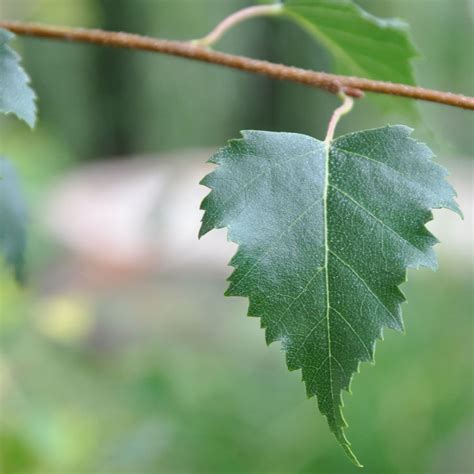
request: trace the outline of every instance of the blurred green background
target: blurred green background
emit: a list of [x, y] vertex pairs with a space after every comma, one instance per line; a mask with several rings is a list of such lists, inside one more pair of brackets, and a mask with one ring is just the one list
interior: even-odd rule
[[[201, 164], [213, 150], [246, 128], [295, 131], [322, 138], [336, 100], [325, 92], [185, 60], [144, 53], [20, 38], [13, 45], [21, 53], [39, 99], [39, 124], [33, 133], [10, 117], [0, 122], [0, 153], [9, 156], [19, 169], [30, 210], [27, 287], [19, 288], [4, 269], [0, 275], [0, 465], [1, 473], [64, 474], [115, 473], [222, 473], [263, 474], [360, 472], [347, 461], [312, 400], [308, 401], [298, 373], [288, 373], [278, 344], [266, 349], [257, 318], [245, 318], [245, 300], [224, 298], [227, 256], [233, 253], [223, 234], [218, 236], [219, 256], [206, 265], [196, 233], [167, 222], [199, 220], [196, 197], [187, 198], [188, 169], [196, 172], [195, 186], [207, 169]], [[400, 121], [416, 127], [416, 136], [428, 142], [442, 164], [449, 168], [466, 218], [464, 222], [440, 212], [440, 271], [409, 271], [409, 282], [404, 287], [409, 303], [404, 306], [406, 336], [389, 331], [378, 345], [376, 366], [364, 364], [352, 383], [353, 396], [345, 395], [348, 435], [367, 473], [474, 473], [473, 451], [472, 189], [473, 113], [432, 104], [419, 104], [421, 120], [417, 123], [379, 109], [371, 100], [363, 100], [340, 125], [338, 133]], [[190, 39], [204, 36], [220, 19], [251, 2], [229, 0], [0, 0], [1, 18], [128, 31], [167, 38]], [[468, 0], [368, 0], [358, 2], [375, 15], [402, 17], [411, 25], [413, 39], [423, 55], [416, 61], [417, 81], [427, 87], [474, 95], [474, 3]], [[97, 243], [103, 260], [81, 243], [77, 245], [56, 229], [87, 221], [89, 213], [108, 202], [129, 174], [155, 174], [166, 177], [164, 191], [145, 218], [162, 248], [153, 248], [150, 266], [131, 258], [118, 264], [106, 255], [109, 245]], [[330, 56], [297, 27], [280, 20], [254, 19], [228, 33], [218, 49], [313, 69], [331, 70]], [[79, 196], [87, 195], [91, 179], [99, 174], [109, 193], [87, 205], [71, 200], [62, 213], [55, 212], [55, 200], [68, 193], [72, 175]], [[112, 223], [100, 220], [84, 237], [94, 245]], [[183, 259], [182, 239], [190, 239], [189, 259]], [[174, 255], [165, 244], [175, 242]], [[120, 208], [104, 216], [122, 213]]]

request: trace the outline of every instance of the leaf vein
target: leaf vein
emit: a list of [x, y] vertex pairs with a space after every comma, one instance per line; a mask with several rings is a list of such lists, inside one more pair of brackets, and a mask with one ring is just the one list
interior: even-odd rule
[[356, 277], [359, 281], [363, 283], [366, 288], [369, 292], [384, 309], [396, 323], [397, 327], [400, 325], [398, 321], [388, 308], [380, 299], [374, 292], [367, 283], [355, 270], [351, 265], [346, 262], [333, 251], [329, 249], [329, 253], [335, 257], [338, 260], [345, 266], [351, 270], [351, 271]]
[[421, 184], [411, 179], [400, 171], [384, 162], [377, 160], [366, 155], [355, 152], [341, 148], [335, 145], [333, 148], [344, 153], [373, 162], [379, 165], [387, 168], [394, 172], [401, 177], [410, 184], [415, 185], [418, 189], [421, 185]]
[[331, 309], [338, 315], [342, 318], [342, 319], [357, 337], [369, 356], [370, 360], [372, 360], [372, 356], [367, 346], [359, 334], [353, 327], [345, 317], [337, 310], [333, 307], [329, 308]]
[[407, 240], [400, 234], [376, 216], [369, 210], [350, 195], [334, 185], [330, 184], [328, 185], [335, 190], [347, 199], [353, 202], [357, 206], [371, 216], [375, 220], [384, 227], [388, 229], [392, 233], [406, 244], [411, 247], [418, 252], [425, 256], [422, 250], [417, 247], [412, 243]]
[[[262, 255], [242, 277], [237, 282], [232, 285], [232, 290], [235, 290], [245, 279], [249, 277], [252, 272], [265, 257], [269, 255], [274, 248], [275, 244], [279, 243], [284, 236], [288, 233], [301, 218], [305, 215], [317, 204], [322, 200], [318, 199], [313, 202], [292, 221], [287, 227], [276, 239], [272, 241]], [[298, 298], [296, 296], [295, 300]]]

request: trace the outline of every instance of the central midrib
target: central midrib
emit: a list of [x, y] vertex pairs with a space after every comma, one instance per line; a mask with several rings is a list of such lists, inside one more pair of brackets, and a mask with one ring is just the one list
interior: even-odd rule
[[325, 142], [325, 176], [323, 196], [324, 226], [324, 247], [325, 255], [324, 259], [325, 279], [326, 301], [326, 322], [327, 332], [328, 354], [329, 372], [331, 399], [331, 403], [334, 419], [335, 422], [334, 397], [333, 391], [332, 370], [331, 336], [330, 317], [329, 279], [328, 272], [329, 251], [328, 242], [328, 225], [327, 210], [328, 206], [327, 202], [329, 183], [329, 167], [330, 141]]

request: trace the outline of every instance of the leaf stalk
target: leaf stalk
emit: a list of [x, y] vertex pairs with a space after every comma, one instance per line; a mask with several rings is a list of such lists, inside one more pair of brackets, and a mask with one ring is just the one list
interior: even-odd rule
[[219, 41], [226, 32], [238, 24], [248, 19], [263, 16], [270, 16], [278, 14], [282, 11], [283, 5], [279, 3], [278, 4], [262, 5], [253, 6], [242, 9], [232, 14], [219, 23], [209, 34], [202, 38], [192, 42], [194, 45], [204, 47], [211, 47]]
[[354, 103], [353, 98], [349, 96], [342, 91], [337, 94], [343, 102], [341, 106], [335, 109], [329, 123], [327, 133], [325, 140], [325, 144], [328, 146], [334, 137], [336, 127], [339, 121], [343, 116], [347, 114], [352, 110]]

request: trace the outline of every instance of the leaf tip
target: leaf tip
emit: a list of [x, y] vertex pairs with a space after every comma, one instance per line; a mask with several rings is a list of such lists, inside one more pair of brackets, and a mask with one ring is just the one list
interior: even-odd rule
[[336, 438], [343, 449], [346, 455], [349, 459], [356, 467], [363, 468], [364, 466], [362, 465], [357, 457], [353, 451], [351, 447], [351, 444], [347, 439], [344, 434], [342, 429], [340, 429], [340, 433], [334, 433], [336, 437]]
[[208, 224], [207, 222], [203, 220], [201, 224], [201, 226], [198, 232], [198, 239], [200, 239], [205, 235], [211, 230], [213, 229], [213, 226]]

